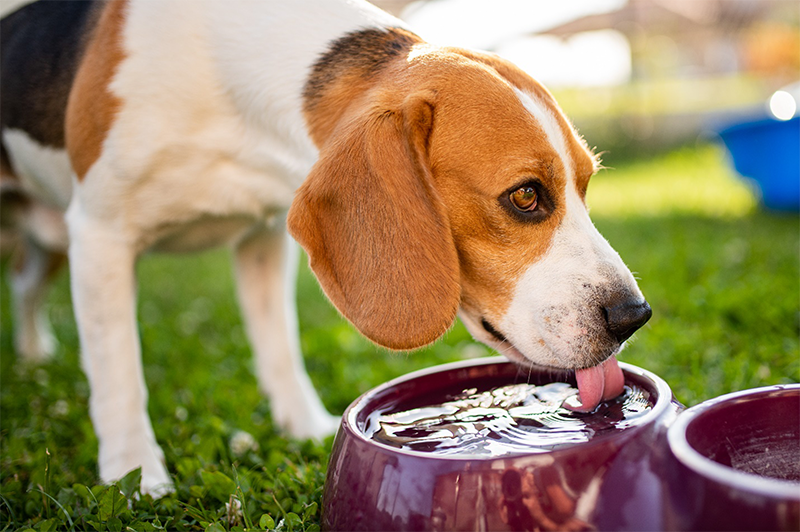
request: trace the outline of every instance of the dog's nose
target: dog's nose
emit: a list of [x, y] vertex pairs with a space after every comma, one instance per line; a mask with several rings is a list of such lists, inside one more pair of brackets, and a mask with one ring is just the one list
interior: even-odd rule
[[628, 339], [632, 334], [648, 321], [652, 314], [652, 310], [646, 301], [640, 303], [636, 302], [627, 301], [611, 307], [604, 308], [609, 330], [614, 337], [621, 343]]

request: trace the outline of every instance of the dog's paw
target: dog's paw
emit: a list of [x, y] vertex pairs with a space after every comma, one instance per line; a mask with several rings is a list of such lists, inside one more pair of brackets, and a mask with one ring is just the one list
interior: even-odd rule
[[289, 418], [280, 423], [281, 427], [292, 437], [299, 439], [313, 439], [318, 441], [322, 441], [329, 436], [335, 434], [340, 424], [341, 418], [324, 412], [313, 416], [304, 417], [298, 416]]
[[54, 336], [47, 326], [40, 326], [37, 330], [29, 331], [19, 330], [15, 336], [15, 347], [16, 351], [22, 360], [33, 364], [45, 362], [52, 358], [55, 353], [58, 344]]
[[132, 470], [141, 467], [141, 493], [150, 495], [155, 498], [159, 498], [174, 491], [174, 485], [165, 465], [163, 453], [159, 446], [153, 442], [149, 442], [144, 438], [136, 438], [142, 440], [136, 445], [131, 445], [131, 441], [123, 448], [110, 449], [107, 454], [102, 444], [99, 463], [100, 475], [103, 482], [109, 484], [119, 480]]
[[304, 394], [273, 394], [270, 398], [272, 418], [279, 429], [288, 436], [298, 439], [314, 439], [320, 441], [331, 435], [336, 433], [340, 422], [340, 418], [329, 414], [317, 395], [311, 390]]
[[175, 490], [174, 485], [164, 469], [164, 476], [156, 474], [145, 475], [144, 471], [143, 471], [141, 483], [141, 494], [148, 494], [155, 499], [157, 499], [174, 492]]

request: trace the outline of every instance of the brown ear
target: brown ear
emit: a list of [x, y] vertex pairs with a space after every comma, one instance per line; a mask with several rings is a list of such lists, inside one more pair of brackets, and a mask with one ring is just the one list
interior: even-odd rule
[[388, 111], [374, 108], [337, 130], [321, 151], [320, 158], [299, 190], [289, 211], [288, 230], [309, 254], [311, 267], [330, 300], [364, 335], [379, 345], [394, 349], [414, 349], [436, 340], [453, 324], [459, 304], [460, 290], [458, 260], [444, 205], [433, 186], [426, 147], [432, 124], [432, 94], [411, 95], [398, 111]]

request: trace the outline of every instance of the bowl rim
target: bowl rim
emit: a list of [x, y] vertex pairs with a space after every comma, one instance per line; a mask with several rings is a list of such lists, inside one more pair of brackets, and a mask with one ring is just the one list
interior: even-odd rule
[[784, 390], [800, 392], [800, 383], [767, 386], [734, 392], [710, 399], [687, 409], [679, 415], [667, 430], [667, 440], [669, 448], [675, 458], [685, 466], [696, 473], [726, 486], [732, 486], [764, 496], [800, 501], [800, 483], [792, 481], [762, 476], [734, 469], [719, 463], [703, 455], [691, 446], [686, 437], [687, 429], [691, 422], [703, 414], [733, 400], [748, 398]]
[[795, 115], [791, 118], [787, 120], [781, 120], [766, 114], [760, 114], [752, 116], [740, 118], [740, 119], [723, 125], [717, 128], [717, 134], [724, 139], [728, 135], [742, 133], [747, 133], [754, 129], [761, 129], [767, 127], [779, 126], [785, 128], [784, 123], [793, 128], [800, 120], [800, 115]]
[[[455, 461], [473, 461], [490, 462], [496, 460], [541, 455], [546, 453], [541, 452], [529, 453], [516, 453], [494, 456], [467, 454], [444, 455], [395, 447], [379, 442], [368, 437], [358, 427], [357, 417], [359, 412], [376, 396], [397, 385], [422, 377], [438, 373], [473, 367], [501, 364], [517, 364], [503, 356], [495, 356], [451, 362], [414, 371], [392, 379], [365, 392], [350, 404], [342, 415], [340, 430], [346, 430], [362, 442], [393, 453], [424, 459]], [[643, 429], [660, 418], [664, 412], [674, 401], [672, 390], [664, 379], [649, 371], [631, 364], [619, 362], [619, 366], [624, 372], [649, 380], [654, 384], [659, 398], [652, 409], [640, 418], [637, 424], [626, 429], [623, 433], [631, 435]], [[545, 452], [550, 453], [567, 452], [577, 447], [584, 448], [602, 443], [606, 438], [602, 436], [585, 442], [561, 446]]]

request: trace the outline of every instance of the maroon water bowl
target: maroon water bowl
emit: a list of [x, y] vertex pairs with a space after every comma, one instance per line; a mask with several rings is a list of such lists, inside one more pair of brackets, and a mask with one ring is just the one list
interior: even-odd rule
[[374, 441], [365, 434], [368, 417], [375, 412], [395, 412], [437, 403], [470, 387], [480, 390], [524, 382], [540, 385], [560, 380], [575, 384], [572, 375], [554, 379], [553, 371], [522, 369], [501, 357], [455, 363], [419, 371], [378, 386], [357, 399], [345, 412], [333, 446], [323, 498], [322, 526], [324, 530], [494, 530], [664, 530], [666, 486], [666, 429], [682, 408], [663, 379], [636, 366], [620, 363], [627, 385], [637, 385], [649, 393], [652, 409], [623, 430], [599, 434], [585, 442], [545, 452], [494, 457], [476, 456], [444, 456], [396, 448]]
[[669, 429], [667, 435], [673, 465], [668, 468], [670, 490], [668, 499], [667, 528], [673, 530], [775, 530], [800, 531], [800, 384], [765, 387], [728, 394], [702, 403], [683, 412]]

